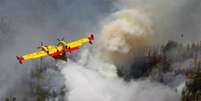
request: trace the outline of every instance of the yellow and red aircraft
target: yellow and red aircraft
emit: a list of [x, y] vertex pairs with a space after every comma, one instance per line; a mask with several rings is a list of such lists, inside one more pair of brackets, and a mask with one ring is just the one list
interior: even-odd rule
[[41, 43], [41, 46], [37, 47], [41, 49], [41, 51], [38, 51], [33, 53], [27, 54], [20, 56], [16, 56], [20, 64], [21, 64], [24, 62], [22, 61], [34, 59], [46, 56], [50, 56], [54, 58], [54, 59], [58, 59], [62, 60], [67, 61], [66, 53], [70, 53], [79, 49], [81, 45], [82, 46], [85, 43], [89, 42], [91, 44], [94, 39], [94, 35], [92, 33], [91, 35], [85, 38], [83, 38], [79, 40], [72, 42], [66, 42], [65, 43], [64, 38], [61, 39], [57, 39], [59, 43], [55, 46], [56, 45], [43, 45], [43, 43]]

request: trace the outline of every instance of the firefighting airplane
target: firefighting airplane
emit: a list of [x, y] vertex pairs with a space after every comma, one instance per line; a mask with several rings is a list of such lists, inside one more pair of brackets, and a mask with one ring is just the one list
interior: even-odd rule
[[33, 53], [27, 54], [20, 56], [16, 56], [20, 64], [21, 64], [24, 62], [22, 61], [34, 59], [46, 56], [50, 56], [57, 60], [59, 59], [62, 60], [67, 61], [67, 58], [66, 53], [70, 53], [79, 49], [81, 45], [82, 46], [85, 43], [89, 42], [91, 44], [94, 39], [94, 35], [92, 33], [91, 35], [85, 38], [83, 38], [79, 40], [71, 42], [66, 42], [65, 43], [64, 38], [60, 39], [56, 39], [58, 40], [58, 45], [54, 46], [56, 45], [43, 45], [43, 43], [41, 43], [41, 46], [37, 47], [42, 50], [40, 51], [38, 51]]

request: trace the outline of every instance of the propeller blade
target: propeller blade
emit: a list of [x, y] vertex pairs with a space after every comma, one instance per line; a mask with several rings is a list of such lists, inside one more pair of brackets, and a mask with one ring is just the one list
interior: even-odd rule
[[43, 46], [43, 42], [41, 42], [41, 46]]
[[58, 41], [64, 41], [64, 37], [60, 38], [57, 38]]

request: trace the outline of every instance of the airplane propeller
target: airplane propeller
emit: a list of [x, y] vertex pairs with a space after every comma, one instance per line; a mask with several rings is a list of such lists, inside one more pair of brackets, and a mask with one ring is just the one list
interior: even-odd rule
[[58, 41], [64, 41], [64, 37], [60, 38], [57, 38]]
[[60, 38], [62, 39], [57, 38], [57, 40], [59, 43], [58, 42], [57, 46], [63, 43], [60, 42], [63, 41], [64, 41], [64, 37]]
[[41, 46], [43, 46], [43, 42], [41, 42]]
[[41, 42], [39, 47], [36, 48], [41, 49], [49, 54], [49, 50], [48, 49], [46, 44], [45, 46], [43, 42]]
[[[64, 42], [64, 38], [63, 36], [60, 40], [59, 38], [57, 39], [59, 43], [58, 42], [57, 46], [61, 45], [66, 49], [70, 50], [72, 48], [68, 46], [67, 47], [65, 40]], [[71, 51], [70, 52], [71, 54]]]
[[36, 48], [41, 49], [43, 47], [44, 47], [48, 46], [43, 44], [45, 43], [41, 42], [39, 47]]
[[40, 47], [45, 45], [43, 44], [45, 43], [41, 42], [39, 47], [37, 48], [42, 48]]
[[60, 45], [67, 46], [65, 44], [67, 43], [64, 41], [64, 37], [60, 38], [62, 39], [57, 38], [58, 43], [57, 46]]

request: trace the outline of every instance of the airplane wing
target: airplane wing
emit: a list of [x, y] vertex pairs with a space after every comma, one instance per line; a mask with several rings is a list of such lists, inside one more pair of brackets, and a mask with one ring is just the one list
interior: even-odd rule
[[56, 49], [52, 48], [48, 50], [51, 52], [48, 54], [48, 53], [44, 51], [40, 51], [28, 54], [21, 56], [16, 56], [19, 62], [20, 63], [21, 63], [22, 65], [23, 61], [37, 58], [43, 57], [49, 55], [47, 56], [57, 57], [62, 56], [62, 55], [66, 53], [64, 52], [70, 53], [75, 51], [79, 49], [79, 47], [72, 47], [74, 48], [67, 49], [64, 51], [62, 50], [57, 52]]
[[21, 56], [17, 57], [19, 56], [16, 56], [20, 64], [21, 62], [21, 65], [23, 61], [37, 58], [42, 57], [48, 55], [45, 51], [39, 51], [37, 52], [36, 52], [28, 54]]
[[[43, 50], [36, 52], [28, 54], [21, 56], [16, 56], [20, 64], [21, 62], [21, 65], [23, 61], [32, 59], [39, 58], [45, 56], [51, 56], [55, 58], [62, 58], [60, 57], [64, 55], [64, 54], [69, 52], [70, 53], [79, 49], [81, 45], [82, 46], [85, 43], [89, 42], [91, 45], [93, 40], [94, 40], [94, 36], [92, 34], [86, 38], [83, 38], [79, 40], [72, 42], [68, 43], [63, 41], [64, 42], [60, 42], [64, 44], [64, 46], [61, 45], [57, 46], [48, 45], [46, 48], [48, 49], [45, 49], [49, 51], [47, 52]], [[63, 47], [66, 46], [67, 46], [67, 49]]]
[[94, 35], [92, 34], [86, 38], [83, 38], [79, 40], [73, 42], [67, 43], [67, 46], [71, 48], [73, 48], [81, 46], [85, 43], [90, 42], [88, 43], [92, 44], [92, 42], [94, 39]]

